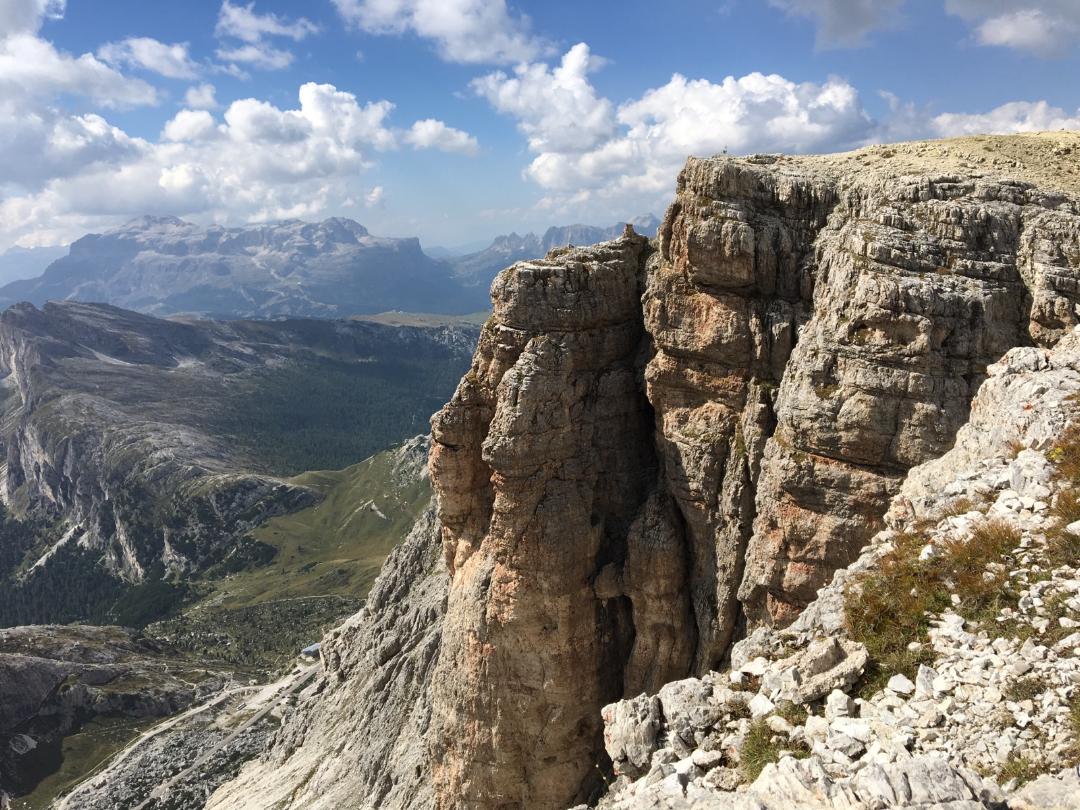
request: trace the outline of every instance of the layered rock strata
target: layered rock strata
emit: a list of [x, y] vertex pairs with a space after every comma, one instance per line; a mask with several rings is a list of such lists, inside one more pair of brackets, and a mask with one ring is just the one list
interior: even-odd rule
[[629, 232], [623, 239], [591, 249], [551, 253], [546, 261], [519, 264], [502, 274], [492, 288], [494, 313], [482, 334], [473, 366], [448, 405], [433, 419], [432, 479], [439, 499], [444, 551], [451, 582], [442, 651], [434, 680], [434, 776], [439, 807], [550, 806], [572, 798], [585, 799], [598, 773], [594, 754], [600, 731], [599, 718], [569, 706], [598, 706], [623, 689], [618, 673], [633, 641], [630, 608], [616, 581], [626, 556], [626, 539], [655, 470], [648, 412], [636, 365], [643, 332], [639, 302], [648, 241]]
[[[912, 469], [889, 508], [886, 529], [875, 536], [852, 566], [839, 570], [797, 620], [786, 628], [761, 627], [733, 647], [730, 669], [669, 683], [652, 696], [641, 695], [604, 707], [605, 742], [619, 775], [599, 805], [606, 810], [757, 808], [922, 807], [1060, 809], [1080, 807], [1080, 727], [1073, 718], [1080, 692], [1080, 561], [1063, 562], [1055, 547], [1059, 533], [1080, 534], [1080, 523], [1061, 516], [1075, 497], [1074, 484], [1060, 476], [1052, 459], [1063, 460], [1058, 440], [1080, 415], [1080, 328], [1051, 350], [1018, 347], [990, 367], [954, 447], [940, 458]], [[849, 598], [908, 534], [926, 539], [921, 554], [932, 561], [947, 548], [979, 543], [976, 532], [994, 527], [1015, 533], [1001, 560], [984, 561], [988, 575], [1007, 566], [1009, 576], [993, 620], [979, 619], [975, 600], [960, 587], [948, 608], [928, 618], [930, 627], [920, 644], [928, 653], [911, 678], [891, 670], [882, 673], [881, 689], [856, 688], [868, 660], [865, 646], [849, 636], [845, 618]], [[755, 725], [771, 739], [777, 764], [769, 764], [745, 791], [732, 792], [744, 779]], [[1046, 774], [1022, 786], [1017, 765]], [[802, 760], [784, 756], [780, 751], [801, 752]]]

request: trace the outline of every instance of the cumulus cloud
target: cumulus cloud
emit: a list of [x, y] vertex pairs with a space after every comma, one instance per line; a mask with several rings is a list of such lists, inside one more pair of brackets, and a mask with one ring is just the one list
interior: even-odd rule
[[206, 83], [190, 87], [185, 91], [184, 101], [185, 107], [192, 109], [212, 110], [218, 108], [218, 104], [216, 98], [216, 90], [213, 84]]
[[608, 99], [599, 97], [587, 76], [603, 63], [594, 57], [585, 43], [579, 43], [570, 49], [554, 69], [543, 63], [523, 64], [515, 67], [513, 77], [499, 71], [472, 81], [472, 88], [498, 111], [515, 117], [521, 130], [528, 138], [530, 149], [536, 152], [586, 150], [611, 137], [615, 130], [614, 107]]
[[507, 64], [529, 61], [550, 52], [550, 44], [530, 33], [530, 22], [527, 16], [511, 12], [504, 0], [373, 0], [332, 0], [345, 22], [368, 33], [397, 35], [411, 33], [434, 42], [441, 58], [451, 62]]
[[103, 61], [115, 67], [126, 66], [140, 68], [154, 72], [168, 78], [181, 79], [194, 78], [198, 73], [198, 68], [190, 58], [187, 43], [166, 44], [150, 37], [135, 37], [116, 42], [107, 43], [98, 49], [97, 56]]
[[931, 125], [932, 133], [938, 137], [945, 137], [978, 134], [1006, 134], [1065, 129], [1080, 129], [1080, 108], [1072, 113], [1043, 101], [1019, 101], [1004, 104], [986, 113], [972, 114], [944, 113], [932, 118]]
[[434, 149], [446, 152], [455, 152], [467, 154], [476, 154], [478, 147], [478, 143], [475, 137], [463, 131], [447, 126], [444, 122], [434, 119], [424, 119], [414, 123], [410, 130], [404, 136], [404, 140], [417, 149]]
[[329, 84], [306, 83], [299, 88], [297, 106], [285, 109], [255, 98], [235, 100], [218, 118], [208, 110], [182, 109], [165, 124], [157, 143], [130, 137], [98, 116], [67, 116], [55, 111], [50, 118], [17, 116], [12, 104], [0, 108], [0, 189], [9, 193], [0, 203], [0, 243], [33, 233], [37, 242], [72, 237], [89, 228], [141, 213], [167, 213], [241, 222], [318, 215], [330, 206], [345, 206], [349, 200], [363, 198], [368, 206], [378, 204], [383, 191], [358, 188], [358, 181], [378, 153], [397, 148], [402, 143], [421, 148], [468, 152], [476, 149], [475, 137], [430, 118], [401, 130], [390, 125], [393, 103], [383, 100], [365, 102]]
[[145, 81], [125, 76], [88, 53], [77, 57], [59, 51], [50, 43], [32, 34], [16, 33], [0, 39], [0, 98], [11, 100], [18, 98], [32, 99], [39, 102], [63, 94], [83, 96], [105, 107], [122, 107], [156, 103], [158, 99], [157, 91]]
[[1080, 43], [1080, 4], [1073, 0], [946, 0], [946, 10], [974, 25], [975, 38], [982, 45], [1006, 47], [1030, 52], [1042, 56], [1057, 56]]
[[298, 42], [319, 31], [319, 27], [305, 17], [291, 20], [272, 13], [261, 14], [255, 11], [255, 2], [244, 5], [235, 5], [228, 0], [223, 1], [215, 28], [215, 35], [224, 40], [234, 39], [240, 42], [224, 45], [216, 51], [217, 58], [233, 65], [239, 63], [266, 70], [277, 70], [289, 67], [294, 57], [291, 51], [271, 44], [271, 38], [283, 38]]
[[185, 109], [178, 112], [176, 116], [165, 124], [162, 134], [163, 139], [170, 141], [195, 141], [207, 139], [217, 133], [217, 128], [213, 117], [207, 110], [197, 110]]
[[0, 102], [0, 188], [39, 189], [48, 179], [68, 177], [101, 165], [114, 165], [139, 156], [146, 145], [144, 141], [131, 137], [96, 114], [68, 116], [51, 108], [27, 109], [24, 105]]
[[752, 74], [715, 83], [676, 74], [667, 83], [617, 107], [597, 93], [586, 75], [598, 65], [585, 44], [574, 45], [555, 69], [539, 64], [520, 65], [511, 76], [498, 71], [475, 81], [472, 88], [498, 110], [514, 116], [535, 157], [525, 171], [527, 177], [558, 197], [580, 201], [594, 198], [667, 194], [687, 155], [723, 152], [824, 150], [858, 145], [870, 136], [875, 125], [863, 109], [856, 89], [840, 78], [820, 83], [797, 83], [777, 75]]
[[64, 16], [66, 0], [3, 0], [0, 4], [0, 39], [16, 34], [36, 34], [45, 19], [57, 19]]
[[858, 46], [864, 44], [869, 33], [894, 23], [899, 10], [907, 0], [769, 0], [769, 4], [793, 15], [810, 18], [815, 22], [817, 43], [819, 47], [825, 48]]

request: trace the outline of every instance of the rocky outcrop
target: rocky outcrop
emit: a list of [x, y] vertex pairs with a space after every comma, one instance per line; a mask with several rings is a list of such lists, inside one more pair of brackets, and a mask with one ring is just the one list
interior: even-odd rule
[[[487, 306], [487, 292], [491, 283], [500, 271], [519, 261], [541, 259], [552, 249], [570, 246], [586, 246], [618, 238], [624, 229], [625, 223], [620, 223], [607, 227], [599, 227], [579, 224], [549, 227], [541, 236], [531, 232], [521, 235], [514, 233], [497, 236], [488, 247], [480, 251], [448, 259], [459, 282], [484, 294], [482, 305]], [[651, 238], [655, 236], [660, 222], [654, 215], [648, 214], [637, 217], [631, 221], [637, 233]]]
[[[1050, 351], [1029, 347], [1013, 349], [991, 367], [953, 448], [939, 459], [912, 469], [888, 511], [889, 528], [877, 534], [852, 566], [840, 570], [797, 621], [786, 628], [761, 627], [733, 648], [730, 669], [668, 684], [654, 696], [642, 695], [604, 707], [605, 743], [619, 777], [599, 806], [619, 810], [650, 808], [918, 807], [934, 801], [955, 807], [1078, 808], [1074, 767], [1080, 760], [1080, 657], [1080, 567], [1054, 550], [1075, 484], [1054, 473], [1055, 444], [1079, 414], [1074, 400], [1080, 391], [1080, 330], [1076, 330]], [[1009, 576], [990, 621], [970, 619], [969, 594], [955, 586], [950, 608], [930, 617], [926, 640], [914, 643], [932, 650], [913, 678], [886, 670], [879, 689], [857, 691], [868, 658], [865, 646], [850, 637], [845, 607], [866, 573], [877, 571], [906, 535], [926, 537], [922, 557], [932, 560], [945, 549], [975, 543], [979, 526], [1016, 533], [1001, 559], [986, 561], [987, 576], [1007, 562]], [[745, 792], [731, 793], [751, 757], [751, 735], [770, 737], [775, 763], [766, 766]], [[1053, 772], [1016, 791], [1017, 766]], [[998, 775], [1002, 787], [975, 774]], [[802, 760], [782, 754], [801, 751]]]
[[620, 672], [632, 642], [630, 609], [611, 577], [622, 565], [628, 535], [655, 466], [647, 411], [636, 365], [642, 334], [640, 298], [647, 241], [630, 233], [622, 239], [588, 250], [568, 250], [550, 255], [546, 261], [519, 264], [502, 274], [493, 287], [494, 313], [481, 336], [474, 364], [447, 407], [433, 418], [432, 481], [438, 497], [445, 558], [451, 581], [442, 651], [433, 684], [434, 730], [433, 768], [440, 807], [550, 806], [587, 795], [598, 775], [593, 756], [601, 729], [593, 709], [622, 691]]
[[[588, 250], [555, 251], [542, 263], [521, 263], [503, 273], [493, 287], [494, 316], [484, 330], [473, 366], [449, 405], [433, 421], [432, 479], [439, 501], [451, 591], [434, 695], [435, 725], [432, 747], [438, 803], [445, 807], [552, 807], [588, 798], [599, 762], [597, 717], [605, 695], [654, 690], [666, 680], [718, 666], [739, 628], [790, 624], [835, 570], [852, 563], [877, 530], [908, 469], [948, 450], [989, 365], [1015, 345], [1052, 343], [1075, 323], [1080, 291], [1080, 214], [1071, 198], [1017, 180], [967, 174], [909, 176], [884, 168], [856, 174], [847, 166], [811, 158], [690, 159], [652, 252], [632, 236]], [[634, 375], [643, 357], [644, 399]]]

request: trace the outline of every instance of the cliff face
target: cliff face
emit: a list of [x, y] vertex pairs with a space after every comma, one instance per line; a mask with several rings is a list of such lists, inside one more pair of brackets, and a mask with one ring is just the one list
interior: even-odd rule
[[[562, 799], [582, 798], [595, 771], [593, 753], [600, 728], [597, 717], [564, 708], [599, 705], [623, 689], [617, 674], [633, 640], [628, 601], [620, 599], [614, 582], [625, 556], [626, 537], [655, 470], [648, 411], [635, 365], [642, 336], [640, 292], [647, 241], [632, 234], [593, 249], [551, 253], [546, 261], [519, 264], [502, 274], [493, 287], [494, 314], [481, 337], [474, 364], [449, 405], [433, 419], [432, 479], [439, 499], [444, 552], [452, 579], [442, 653], [435, 678], [435, 781], [441, 807], [547, 805]], [[606, 563], [615, 577], [600, 576]]]
[[[595, 796], [607, 768], [600, 708], [615, 697], [654, 693], [665, 683], [722, 666], [732, 642], [759, 626], [788, 626], [835, 570], [851, 563], [876, 532], [908, 469], [948, 451], [989, 365], [1017, 345], [1049, 346], [1077, 323], [1080, 273], [1080, 188], [1064, 186], [1052, 166], [1080, 155], [1080, 137], [1054, 135], [876, 147], [837, 157], [690, 159], [655, 243], [632, 234], [589, 249], [561, 250], [505, 270], [492, 287], [494, 313], [482, 332], [472, 368], [433, 423], [432, 471], [449, 590], [435, 665], [423, 690], [380, 694], [383, 703], [405, 693], [432, 719], [413, 728], [430, 756], [386, 760], [382, 775], [396, 786], [391, 806], [494, 809], [567, 807]], [[340, 747], [343, 734], [362, 745], [369, 733], [355, 716], [308, 732], [299, 751], [309, 759]], [[371, 674], [358, 670], [341, 689], [363, 703]], [[375, 762], [341, 775], [365, 797]], [[419, 624], [391, 628], [380, 650], [406, 643]], [[411, 652], [371, 662], [372, 673], [408, 664]], [[285, 776], [276, 796], [307, 796], [301, 780]], [[252, 770], [235, 785], [258, 791], [260, 770]], [[302, 729], [318, 701], [285, 725]], [[367, 797], [347, 806], [375, 807]]]
[[968, 174], [911, 176], [885, 167], [856, 173], [841, 162], [769, 158], [689, 160], [653, 251], [634, 235], [588, 250], [551, 253], [545, 262], [519, 264], [503, 273], [493, 286], [494, 313], [481, 338], [473, 368], [433, 423], [432, 473], [451, 584], [442, 649], [433, 687], [432, 765], [440, 807], [557, 807], [588, 799], [599, 773], [600, 708], [610, 694], [653, 691], [667, 680], [717, 667], [739, 628], [790, 623], [837, 568], [847, 566], [876, 531], [907, 470], [948, 450], [988, 366], [1017, 344], [1049, 345], [1075, 323], [1080, 290], [1080, 217], [1073, 201], [1023, 182]]

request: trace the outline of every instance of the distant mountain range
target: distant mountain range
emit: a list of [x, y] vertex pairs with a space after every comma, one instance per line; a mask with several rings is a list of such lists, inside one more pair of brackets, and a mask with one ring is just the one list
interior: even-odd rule
[[[600, 227], [576, 224], [567, 226], [549, 227], [541, 237], [531, 232], [523, 236], [515, 233], [496, 237], [490, 246], [481, 251], [450, 259], [455, 277], [468, 287], [482, 287], [486, 293], [487, 287], [499, 271], [518, 261], [543, 257], [554, 247], [569, 245], [585, 246], [617, 238], [621, 235], [626, 223], [618, 223], [608, 227]], [[651, 238], [656, 235], [660, 222], [653, 214], [636, 217], [631, 222], [637, 232]]]
[[[25, 301], [39, 306], [52, 299], [105, 303], [153, 315], [190, 314], [224, 318], [343, 317], [392, 311], [465, 314], [488, 308], [488, 288], [496, 273], [516, 261], [542, 257], [553, 247], [568, 244], [584, 245], [613, 238], [622, 232], [623, 224], [603, 228], [581, 225], [550, 228], [542, 236], [513, 234], [497, 237], [487, 249], [463, 256], [437, 259], [425, 254], [417, 238], [377, 237], [352, 219], [332, 218], [315, 224], [295, 220], [243, 227], [201, 226], [173, 217], [144, 216], [106, 233], [86, 235], [67, 248], [13, 249], [0, 256], [1, 307]], [[658, 222], [651, 214], [633, 221], [639, 233], [654, 236]], [[41, 276], [26, 279], [25, 275], [48, 263]]]
[[399, 239], [375, 237], [353, 220], [334, 218], [315, 224], [297, 221], [233, 228], [214, 226], [205, 228], [176, 218], [147, 216], [104, 234], [87, 235], [73, 243], [68, 255], [52, 263], [40, 278], [15, 282], [0, 288], [0, 306], [24, 300], [39, 305], [46, 301], [68, 299], [106, 303], [151, 314], [192, 313], [230, 317], [333, 317], [398, 309], [444, 313], [469, 312], [470, 297], [450, 275], [447, 265], [424, 255], [416, 238]]
[[68, 246], [56, 246], [29, 248], [14, 246], [0, 254], [0, 284], [6, 284], [18, 280], [34, 278], [41, 275], [52, 262], [66, 255], [69, 250]]

